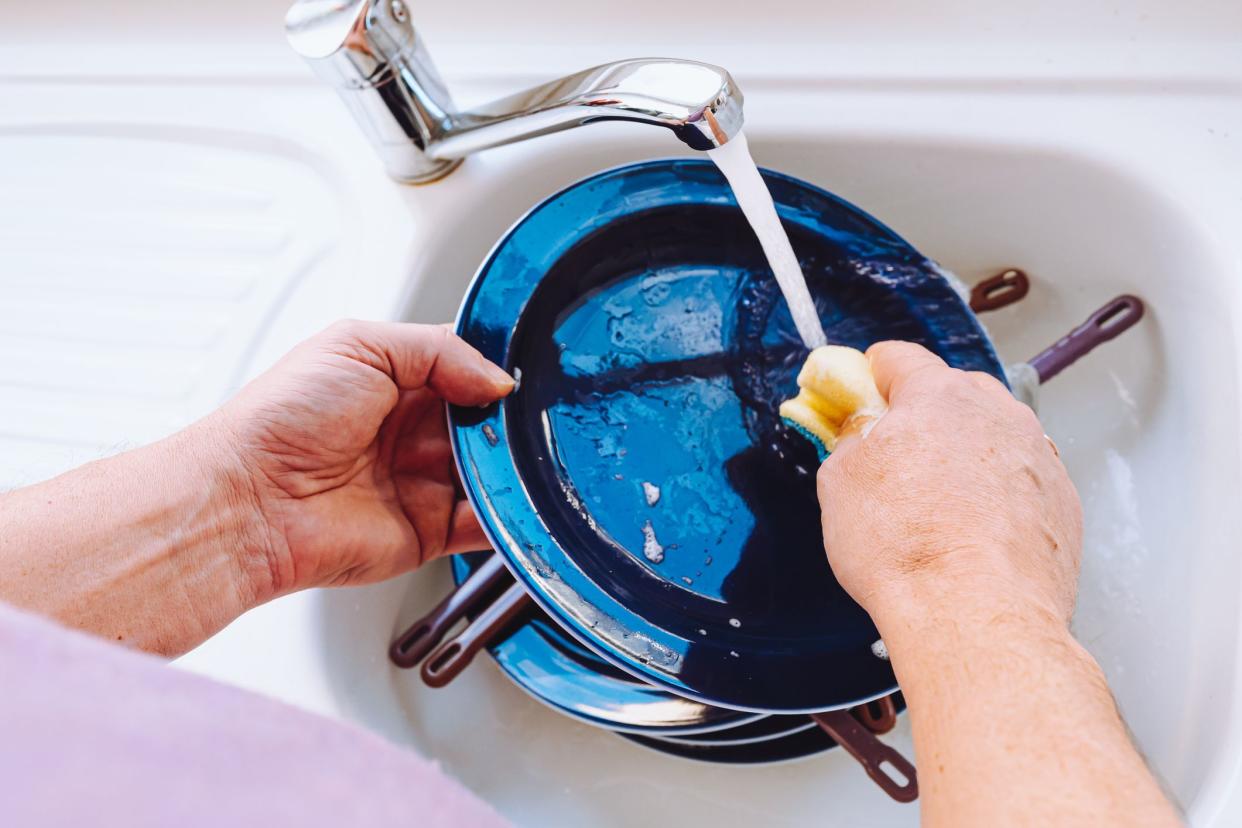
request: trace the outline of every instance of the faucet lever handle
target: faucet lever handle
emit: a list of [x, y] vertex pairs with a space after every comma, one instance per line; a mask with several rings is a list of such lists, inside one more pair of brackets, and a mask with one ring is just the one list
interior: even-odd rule
[[298, 0], [288, 10], [285, 20], [286, 36], [292, 48], [308, 62], [316, 73], [334, 87], [379, 153], [390, 176], [413, 184], [436, 180], [451, 171], [459, 162], [434, 159], [426, 154], [427, 146], [449, 128], [455, 107], [411, 21], [406, 0]]

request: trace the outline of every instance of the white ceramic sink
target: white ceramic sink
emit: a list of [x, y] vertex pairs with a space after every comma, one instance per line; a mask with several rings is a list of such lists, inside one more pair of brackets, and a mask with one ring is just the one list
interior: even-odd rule
[[[921, 3], [867, 11], [845, 3], [804, 3], [754, 36], [746, 11], [722, 7], [715, 28], [693, 27], [692, 12], [634, 0], [617, 15], [623, 37], [571, 25], [554, 3], [507, 23], [498, 8], [469, 20], [449, 7], [428, 10], [432, 50], [460, 102], [480, 100], [585, 63], [658, 52], [728, 64], [746, 92], [747, 132], [759, 162], [832, 190], [871, 212], [969, 282], [1014, 265], [1033, 276], [1032, 293], [1017, 306], [984, 317], [1006, 359], [1027, 359], [1116, 293], [1133, 292], [1148, 302], [1142, 324], [1054, 380], [1043, 393], [1041, 412], [1085, 500], [1087, 547], [1076, 632], [1101, 661], [1140, 746], [1197, 825], [1242, 825], [1241, 639], [1239, 350], [1242, 202], [1242, 66], [1228, 40], [1242, 29], [1242, 14], [1209, 0], [1184, 5], [1184, 18], [1146, 0], [1125, 15], [1061, 0], [1001, 19], [993, 4], [957, 0], [932, 15]], [[387, 181], [338, 101], [286, 52], [277, 25], [285, 0], [179, 5], [131, 1], [107, 7], [70, 0], [58, 31], [35, 6], [10, 9], [0, 59], [0, 181], [6, 203], [0, 345], [9, 358], [0, 369], [0, 485], [20, 484], [126, 444], [155, 438], [208, 409], [291, 344], [338, 315], [442, 321], [453, 317], [466, 283], [497, 238], [538, 199], [604, 167], [685, 152], [664, 132], [631, 125], [601, 125], [475, 156], [441, 184], [405, 189]], [[840, 751], [782, 766], [746, 768], [699, 765], [662, 756], [554, 714], [509, 684], [484, 656], [449, 688], [431, 692], [386, 662], [388, 639], [448, 589], [447, 567], [441, 563], [383, 586], [296, 595], [251, 612], [180, 664], [357, 723], [430, 755], [521, 825], [631, 825], [657, 818], [681, 825], [914, 825], [918, 811], [888, 801]], [[31, 353], [58, 371], [141, 391], [159, 384], [163, 402], [118, 393], [90, 398], [82, 386], [32, 389]], [[131, 248], [158, 259], [159, 269], [122, 275], [143, 290], [126, 302], [88, 253]], [[233, 272], [256, 275], [234, 302], [186, 300], [220, 284], [198, 270], [205, 241]], [[153, 246], [116, 207], [173, 230]], [[652, 31], [634, 21], [668, 14], [679, 24]], [[168, 357], [175, 346], [194, 356], [186, 375]], [[905, 720], [891, 739], [910, 752]], [[78, 426], [84, 405], [98, 415]], [[121, 46], [106, 48], [111, 24]]]
[[[831, 118], [790, 128], [780, 87], [747, 89], [750, 142], [760, 162], [831, 189], [872, 212], [969, 282], [1011, 265], [1024, 268], [1035, 282], [1027, 300], [984, 318], [1006, 359], [1028, 359], [1117, 293], [1135, 293], [1147, 301], [1149, 313], [1140, 326], [1051, 381], [1042, 394], [1042, 415], [1084, 497], [1087, 547], [1076, 632], [1102, 663], [1142, 750], [1191, 814], [1207, 813], [1237, 758], [1232, 733], [1237, 670], [1239, 491], [1236, 318], [1238, 267], [1219, 219], [1239, 215], [1239, 204], [1199, 153], [1219, 152], [1219, 164], [1239, 163], [1232, 146], [1214, 146], [1210, 133], [1177, 154], [1146, 155], [1180, 130], [1155, 113], [1186, 106], [1166, 96], [1092, 88], [1075, 98], [1013, 90], [972, 111], [955, 93], [796, 93]], [[387, 639], [443, 593], [449, 582], [443, 570], [364, 591], [320, 595], [322, 648], [335, 693], [353, 717], [443, 760], [452, 771], [523, 824], [630, 825], [655, 812], [686, 825], [804, 824], [811, 814], [833, 814], [843, 824], [914, 824], [916, 811], [887, 801], [846, 757], [832, 754], [771, 768], [718, 768], [667, 758], [556, 715], [509, 685], [486, 659], [447, 690], [431, 691], [382, 661]], [[500, 234], [537, 199], [605, 166], [678, 152], [664, 136], [620, 125], [495, 152], [464, 169], [458, 185], [486, 187], [485, 197], [443, 217], [444, 240], [417, 263], [407, 317], [440, 320], [453, 312], [471, 273]], [[894, 741], [910, 750], [904, 727]], [[1140, 122], [1146, 147], [1134, 146]]]

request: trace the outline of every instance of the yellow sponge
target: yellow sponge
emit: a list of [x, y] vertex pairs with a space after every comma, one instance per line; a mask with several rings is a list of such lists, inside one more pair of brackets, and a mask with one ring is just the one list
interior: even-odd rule
[[862, 418], [877, 419], [888, 407], [877, 388], [866, 356], [859, 350], [843, 346], [828, 345], [813, 349], [796, 379], [801, 390], [795, 398], [782, 403], [778, 412], [786, 422], [816, 444], [822, 458], [832, 451], [843, 431], [851, 426], [860, 424]]

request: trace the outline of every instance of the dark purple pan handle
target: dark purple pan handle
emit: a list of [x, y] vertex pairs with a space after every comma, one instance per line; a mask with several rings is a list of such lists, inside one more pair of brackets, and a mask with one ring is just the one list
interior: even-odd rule
[[448, 630], [491, 595], [510, 576], [501, 556], [492, 554], [484, 563], [425, 616], [414, 623], [391, 643], [389, 654], [390, 659], [396, 666], [406, 669], [414, 667], [439, 644]]
[[972, 311], [979, 313], [996, 310], [1017, 302], [1027, 295], [1030, 286], [1029, 279], [1023, 271], [1011, 268], [977, 283], [972, 289], [969, 304]]
[[876, 734], [883, 734], [889, 732], [895, 727], [897, 719], [897, 712], [892, 696], [886, 696], [852, 708], [851, 712], [867, 729]]
[[[821, 728], [862, 765], [869, 777], [894, 800], [905, 803], [912, 802], [918, 798], [917, 770], [899, 751], [882, 742], [846, 709], [811, 715]], [[906, 781], [900, 782], [883, 769], [884, 764], [890, 765]]]
[[1121, 295], [1097, 310], [1081, 325], [1028, 362], [1036, 370], [1041, 384], [1046, 382], [1099, 345], [1116, 337], [1137, 323], [1144, 315], [1144, 303], [1133, 295]]
[[533, 602], [523, 585], [515, 582], [496, 600], [485, 608], [459, 635], [444, 642], [427, 657], [420, 670], [420, 674], [425, 684], [434, 688], [444, 687], [460, 674], [470, 663], [475, 655], [503, 630], [518, 614]]

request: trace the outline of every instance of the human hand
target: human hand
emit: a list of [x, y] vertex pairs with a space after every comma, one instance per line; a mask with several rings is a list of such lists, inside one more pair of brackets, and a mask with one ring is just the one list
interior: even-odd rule
[[818, 478], [825, 544], [831, 565], [840, 583], [871, 615], [884, 634], [886, 622], [925, 612], [928, 605], [958, 607], [986, 605], [988, 612], [1036, 612], [1066, 624], [1073, 610], [1081, 551], [1082, 520], [1079, 499], [1065, 469], [1033, 412], [990, 376], [951, 369], [920, 345], [885, 341], [867, 351], [877, 385], [890, 407], [866, 436], [846, 436], [821, 467]]
[[840, 583], [870, 614], [883, 638], [908, 707], [919, 774], [922, 822], [926, 826], [1059, 825], [1179, 825], [1183, 823], [1132, 744], [1099, 666], [1069, 632], [1081, 552], [1082, 518], [1077, 492], [1033, 412], [990, 376], [953, 370], [925, 349], [909, 343], [884, 342], [867, 351], [876, 385], [890, 406], [866, 434], [845, 436], [821, 467], [818, 481], [827, 556]]
[[443, 402], [482, 406], [511, 392], [513, 379], [444, 327], [412, 324], [348, 321], [338, 323], [294, 349], [208, 420], [228, 437], [237, 471], [232, 477], [244, 482], [237, 496], [251, 507], [259, 525], [257, 546], [266, 566], [252, 566], [256, 602], [305, 587], [367, 583], [395, 576], [442, 554], [484, 547], [486, 541], [467, 502], [463, 499], [452, 458]]

